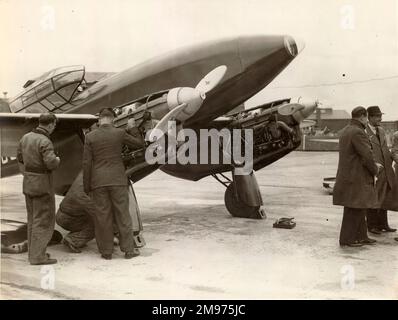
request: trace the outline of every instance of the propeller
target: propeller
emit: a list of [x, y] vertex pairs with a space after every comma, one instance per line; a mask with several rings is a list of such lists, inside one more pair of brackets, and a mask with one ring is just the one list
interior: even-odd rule
[[183, 103], [170, 111], [158, 122], [153, 130], [151, 130], [149, 137], [149, 141], [154, 141], [158, 140], [162, 137], [164, 133], [168, 131], [168, 125], [169, 121], [176, 118], [180, 113], [184, 111], [185, 108], [187, 108], [187, 104]]
[[302, 129], [307, 128], [313, 126], [315, 126], [316, 122], [312, 120], [304, 119], [300, 124], [300, 128]]
[[224, 65], [222, 65], [217, 67], [211, 71], [203, 78], [200, 81], [196, 86], [195, 89], [203, 93], [206, 93], [210, 91], [215, 87], [217, 86], [224, 76], [228, 68]]
[[[151, 142], [155, 138], [160, 139], [162, 135], [167, 131], [169, 121], [176, 120], [182, 123], [194, 115], [200, 108], [205, 98], [207, 93], [217, 86], [223, 78], [227, 70], [226, 65], [221, 65], [212, 70], [201, 79], [195, 88], [185, 87], [178, 87], [169, 90], [167, 97], [167, 103], [170, 110], [157, 124], [150, 134], [149, 138]], [[163, 134], [159, 133], [163, 131]]]
[[317, 107], [321, 104], [318, 100], [310, 100], [299, 97], [297, 98], [291, 99], [289, 103], [283, 105], [278, 108], [278, 114], [285, 116], [292, 116], [298, 123], [312, 114]]
[[296, 103], [291, 103], [280, 106], [278, 109], [278, 113], [281, 115], [286, 116], [292, 115], [296, 112], [301, 110], [304, 109], [304, 106], [300, 104]]

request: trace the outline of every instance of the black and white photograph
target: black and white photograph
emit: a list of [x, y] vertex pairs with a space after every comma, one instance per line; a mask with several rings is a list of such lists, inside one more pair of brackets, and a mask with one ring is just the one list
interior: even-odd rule
[[[1, 152], [0, 187], [1, 251], [0, 300], [152, 300], [152, 316], [170, 315], [181, 317], [192, 315], [244, 316], [249, 307], [236, 301], [257, 300], [398, 300], [398, 3], [394, 0], [279, 0], [79, 0], [0, 0], [0, 142]], [[177, 301], [209, 301], [194, 308], [177, 307]], [[160, 304], [164, 299], [176, 301], [176, 307]], [[226, 305], [210, 304], [211, 300], [232, 302]]]

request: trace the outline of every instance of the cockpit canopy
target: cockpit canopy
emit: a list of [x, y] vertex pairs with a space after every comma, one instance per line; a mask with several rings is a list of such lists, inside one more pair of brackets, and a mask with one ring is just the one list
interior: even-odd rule
[[73, 107], [72, 101], [77, 95], [85, 89], [86, 85], [84, 78], [85, 74], [85, 70], [84, 66], [78, 65], [79, 66], [60, 67], [47, 72], [38, 78], [37, 79], [28, 81], [25, 85], [26, 89], [14, 99], [10, 103], [10, 108], [12, 112], [39, 113], [51, 111], [52, 112], [64, 112]]

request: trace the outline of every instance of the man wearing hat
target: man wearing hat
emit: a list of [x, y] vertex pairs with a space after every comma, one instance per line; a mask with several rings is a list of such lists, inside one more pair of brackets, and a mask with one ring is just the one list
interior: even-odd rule
[[367, 122], [367, 110], [363, 107], [359, 106], [352, 110], [352, 118], [351, 122], [344, 130], [339, 140], [339, 159], [335, 185], [333, 195], [333, 204], [344, 206], [344, 210], [339, 242], [341, 246], [359, 247], [365, 244], [373, 244], [376, 240], [368, 238], [366, 226], [366, 216], [367, 208], [374, 207], [376, 200], [376, 194], [374, 186], [374, 181], [380, 166], [374, 160], [370, 142], [364, 130]]
[[397, 230], [390, 227], [388, 223], [387, 213], [387, 209], [385, 201], [388, 193], [392, 191], [395, 177], [392, 167], [392, 156], [387, 145], [385, 130], [381, 126], [382, 114], [383, 114], [378, 106], [371, 106], [367, 108], [368, 116], [368, 123], [365, 130], [368, 135], [371, 142], [373, 152], [375, 160], [383, 166], [382, 169], [378, 175], [376, 184], [377, 200], [376, 208], [368, 209], [367, 214], [367, 224], [369, 232], [376, 234], [380, 234], [383, 232], [394, 232]]
[[103, 108], [99, 114], [99, 127], [86, 135], [83, 156], [83, 182], [84, 192], [91, 195], [96, 207], [96, 211], [94, 219], [95, 235], [98, 247], [102, 257], [108, 260], [112, 258], [114, 234], [113, 231], [113, 219], [115, 219], [119, 232], [120, 248], [125, 254], [125, 258], [130, 259], [140, 254], [134, 243], [132, 221], [129, 211], [128, 182], [125, 172], [125, 168], [122, 159], [122, 148], [124, 144], [134, 149], [142, 144], [140, 140], [130, 135], [124, 130], [114, 127], [113, 122], [115, 116], [112, 108]]

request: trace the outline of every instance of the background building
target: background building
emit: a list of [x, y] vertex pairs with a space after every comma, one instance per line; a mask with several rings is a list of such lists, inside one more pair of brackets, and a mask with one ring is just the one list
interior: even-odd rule
[[[344, 110], [329, 108], [317, 108], [313, 114], [308, 119], [315, 122], [313, 126], [303, 129], [303, 136], [302, 143], [298, 150], [313, 151], [338, 151], [338, 139], [342, 130], [350, 123], [351, 116], [350, 113]], [[387, 144], [391, 147], [392, 137], [393, 133], [398, 130], [398, 120], [394, 121], [382, 121], [382, 127], [386, 130]]]
[[7, 92], [3, 92], [3, 96], [4, 97], [0, 98], [0, 112], [10, 112], [8, 100], [7, 96]]
[[336, 109], [330, 108], [316, 108], [315, 112], [307, 119], [315, 121], [315, 130], [327, 131], [331, 132], [336, 133], [346, 126], [350, 122], [351, 116], [347, 111], [343, 110]]

